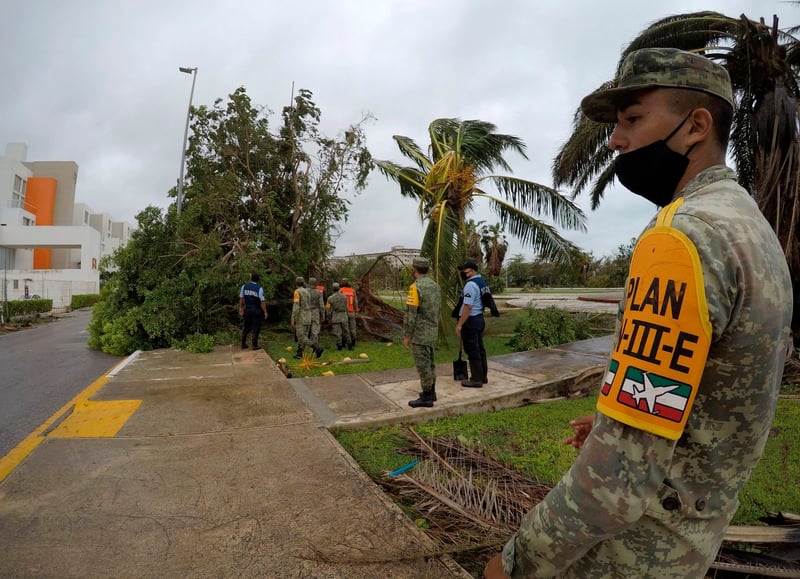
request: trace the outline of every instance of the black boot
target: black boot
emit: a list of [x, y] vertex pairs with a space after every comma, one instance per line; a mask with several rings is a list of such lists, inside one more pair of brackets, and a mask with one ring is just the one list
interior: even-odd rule
[[481, 362], [482, 362], [483, 374], [482, 383], [487, 385], [488, 381], [488, 361], [485, 354], [482, 354], [482, 358]]
[[303, 355], [303, 349], [302, 347], [298, 345], [294, 358], [298, 359], [302, 359]]
[[340, 351], [342, 350], [343, 346], [342, 344], [337, 344], [337, 350]]
[[480, 359], [474, 360], [470, 359], [469, 362], [471, 378], [470, 379], [462, 381], [460, 386], [471, 388], [481, 388], [483, 385], [483, 379], [484, 373], [482, 363]]
[[354, 348], [355, 343], [353, 342], [349, 342], [347, 346], [348, 350], [352, 351]]
[[[435, 383], [432, 388], [430, 393], [432, 401], [437, 401], [437, 398], [435, 388]], [[419, 396], [422, 397], [424, 393], [424, 391], [420, 391]]]
[[321, 358], [322, 355], [325, 349], [318, 347], [314, 349], [315, 354], [317, 358]]
[[408, 405], [413, 408], [424, 407], [428, 408], [433, 407], [434, 403], [434, 398], [432, 392], [425, 392], [423, 391], [420, 395], [418, 399], [409, 401]]

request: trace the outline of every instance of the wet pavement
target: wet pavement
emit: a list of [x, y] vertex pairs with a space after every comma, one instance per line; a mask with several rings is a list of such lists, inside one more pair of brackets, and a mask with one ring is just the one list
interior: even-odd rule
[[313, 378], [286, 379], [265, 352], [220, 347], [208, 355], [166, 350], [141, 353], [81, 395], [61, 414], [0, 462], [0, 520], [0, 577], [352, 577], [433, 578], [470, 577], [447, 556], [437, 556], [435, 544], [391, 502], [336, 442], [329, 429], [360, 428], [512, 407], [535, 400], [559, 397], [597, 386], [611, 347], [611, 336], [543, 350], [489, 358], [489, 383], [480, 389], [466, 389], [452, 379], [451, 363], [437, 366], [437, 403], [431, 409], [411, 409], [406, 402], [416, 397], [420, 386], [414, 369]]

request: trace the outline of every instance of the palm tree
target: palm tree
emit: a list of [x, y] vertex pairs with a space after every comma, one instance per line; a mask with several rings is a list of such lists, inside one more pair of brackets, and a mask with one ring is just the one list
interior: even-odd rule
[[465, 222], [467, 257], [473, 260], [478, 264], [483, 262], [484, 255], [481, 246], [482, 235], [481, 233], [482, 229], [485, 225], [485, 221], [474, 221], [473, 219], [469, 219]]
[[[495, 125], [484, 121], [445, 118], [434, 120], [429, 126], [430, 146], [427, 154], [410, 138], [397, 135], [393, 137], [403, 155], [412, 162], [414, 166], [403, 166], [391, 161], [374, 161], [382, 173], [400, 184], [400, 193], [419, 202], [419, 216], [427, 225], [421, 248], [423, 254], [431, 259], [433, 275], [445, 292], [448, 301], [454, 301], [459, 283], [456, 265], [468, 254], [467, 243], [466, 217], [478, 199], [487, 199], [500, 220], [500, 225], [517, 239], [544, 257], [555, 260], [567, 260], [574, 245], [559, 234], [556, 227], [585, 230], [584, 214], [577, 205], [550, 187], [515, 177], [492, 174], [496, 166], [509, 173], [512, 169], [502, 155], [508, 150], [517, 152], [527, 160], [525, 145], [518, 137], [497, 133]], [[500, 196], [490, 194], [484, 188], [491, 184], [500, 191]], [[535, 216], [545, 214], [556, 225], [550, 225]]]
[[[625, 57], [634, 50], [649, 47], [672, 47], [701, 53], [725, 66], [730, 75], [736, 103], [729, 150], [735, 162], [740, 183], [754, 195], [762, 212], [771, 224], [781, 242], [791, 271], [794, 288], [795, 316], [792, 326], [796, 340], [800, 338], [800, 190], [800, 134], [798, 130], [800, 86], [800, 42], [792, 35], [796, 29], [780, 30], [777, 15], [768, 27], [763, 18], [757, 22], [746, 17], [732, 18], [716, 12], [697, 12], [667, 17], [652, 24], [636, 37], [622, 53], [617, 69], [617, 74]], [[573, 199], [588, 189], [593, 210], [598, 206], [606, 189], [613, 183], [613, 153], [606, 147], [613, 125], [590, 121], [578, 109], [573, 120], [573, 132], [558, 154], [553, 169], [555, 187], [567, 186], [573, 188]], [[613, 79], [602, 86], [614, 86]]]
[[508, 243], [505, 235], [499, 223], [491, 226], [485, 225], [480, 229], [481, 237], [481, 243], [483, 247], [485, 255], [485, 263], [488, 276], [496, 277], [500, 275], [504, 259], [508, 249]]

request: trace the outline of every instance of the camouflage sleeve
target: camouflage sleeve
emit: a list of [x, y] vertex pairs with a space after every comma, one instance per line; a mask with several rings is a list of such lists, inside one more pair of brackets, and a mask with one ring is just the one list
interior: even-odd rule
[[420, 301], [419, 292], [416, 283], [412, 283], [409, 288], [405, 304], [406, 308], [404, 317], [403, 330], [404, 337], [412, 337], [416, 326], [418, 309]]
[[525, 516], [519, 530], [503, 548], [503, 562], [506, 573], [512, 578], [533, 577], [550, 577], [561, 573], [590, 550], [594, 545], [632, 525], [641, 518], [660, 487], [672, 457], [675, 442], [628, 426], [597, 413], [592, 430], [575, 462], [568, 472], [543, 500]]
[[291, 317], [292, 322], [296, 322], [299, 314], [300, 306], [300, 296], [299, 291], [295, 290], [293, 296], [293, 303]]
[[[719, 340], [726, 328], [730, 325], [735, 309], [739, 287], [739, 276], [742, 266], [726, 238], [721, 235], [706, 221], [692, 215], [677, 213], [673, 221], [673, 226], [682, 231], [692, 240], [699, 255], [702, 269], [709, 317], [712, 330], [712, 342]], [[742, 238], [746, 236], [747, 232], [742, 232]]]

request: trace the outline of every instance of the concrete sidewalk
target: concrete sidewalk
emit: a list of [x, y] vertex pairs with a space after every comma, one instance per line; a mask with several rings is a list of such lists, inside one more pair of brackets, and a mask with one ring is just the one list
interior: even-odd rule
[[452, 365], [440, 364], [436, 406], [431, 409], [410, 409], [406, 403], [420, 391], [414, 369], [356, 375], [287, 380], [264, 352], [223, 348], [202, 356], [169, 349], [143, 353], [114, 376], [86, 402], [77, 405], [44, 433], [42, 442], [0, 485], [0, 577], [207, 577], [422, 578], [470, 577], [448, 557], [425, 557], [437, 548], [382, 492], [340, 447], [326, 428], [350, 428], [516, 406], [528, 399], [558, 396], [598, 382], [611, 344], [609, 337], [551, 349], [490, 358], [490, 383], [481, 389], [465, 389], [452, 380]]

